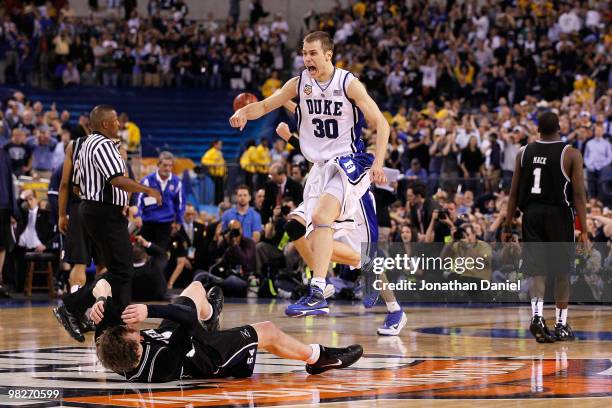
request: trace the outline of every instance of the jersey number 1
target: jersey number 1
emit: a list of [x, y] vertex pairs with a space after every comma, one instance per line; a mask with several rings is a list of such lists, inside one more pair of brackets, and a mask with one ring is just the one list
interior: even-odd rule
[[328, 119], [324, 121], [320, 119], [316, 118], [312, 120], [312, 124], [316, 126], [316, 128], [314, 132], [314, 136], [320, 138], [325, 138], [325, 137], [329, 138], [334, 139], [338, 137], [338, 125], [337, 120], [333, 119]]
[[531, 189], [531, 193], [534, 194], [541, 194], [542, 191], [540, 187], [541, 178], [541, 174], [542, 168], [535, 168], [533, 171], [534, 180], [534, 184], [532, 188]]

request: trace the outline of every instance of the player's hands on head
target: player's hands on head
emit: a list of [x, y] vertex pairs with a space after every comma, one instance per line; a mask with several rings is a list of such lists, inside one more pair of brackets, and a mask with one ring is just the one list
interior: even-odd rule
[[241, 132], [246, 125], [247, 121], [247, 119], [246, 114], [243, 109], [239, 109], [230, 117], [229, 121], [231, 126], [235, 128], [239, 128]]
[[276, 129], [276, 133], [284, 140], [288, 142], [291, 137], [291, 133], [288, 124], [284, 122], [279, 123], [279, 124]]
[[387, 179], [383, 169], [382, 165], [374, 163], [371, 169], [371, 179], [374, 184], [381, 184], [383, 185], [387, 183]]
[[104, 316], [104, 301], [102, 300], [98, 300], [92, 307], [90, 317], [92, 320], [96, 325], [100, 323], [103, 320]]
[[132, 304], [127, 306], [123, 312], [121, 316], [122, 320], [127, 324], [137, 324], [143, 322], [147, 318], [148, 314], [148, 310], [146, 305], [142, 304]]

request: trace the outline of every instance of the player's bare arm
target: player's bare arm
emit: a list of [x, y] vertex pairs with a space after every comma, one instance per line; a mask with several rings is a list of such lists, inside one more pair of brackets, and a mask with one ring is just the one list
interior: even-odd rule
[[281, 89], [262, 101], [250, 104], [236, 111], [230, 118], [230, 126], [243, 129], [248, 120], [255, 120], [278, 108], [297, 96], [297, 85], [298, 77], [294, 77], [285, 83]]
[[59, 191], [58, 206], [59, 219], [58, 222], [58, 228], [62, 234], [66, 235], [68, 228], [67, 205], [69, 193], [69, 187], [73, 164], [72, 165], [73, 142], [70, 142], [66, 150], [65, 154]]
[[368, 94], [364, 86], [359, 80], [355, 78], [350, 83], [347, 90], [347, 97], [355, 101], [355, 103], [363, 113], [369, 125], [376, 129], [376, 148], [375, 159], [372, 166], [371, 172], [372, 182], [376, 184], [385, 184], [387, 181], [383, 169], [384, 161], [389, 138], [390, 128], [387, 121], [373, 99]]
[[[287, 109], [290, 113], [295, 114], [296, 109], [297, 107], [297, 103], [296, 103], [292, 100], [287, 100], [283, 105], [283, 107]], [[274, 93], [273, 95], [281, 92], [281, 89], [277, 89]]]
[[583, 158], [579, 151], [572, 147], [567, 149], [566, 156], [566, 161], [569, 161], [569, 171], [573, 192], [573, 201], [577, 216], [583, 232], [580, 237], [580, 241], [586, 241], [586, 218], [586, 190], [584, 185], [583, 162]]

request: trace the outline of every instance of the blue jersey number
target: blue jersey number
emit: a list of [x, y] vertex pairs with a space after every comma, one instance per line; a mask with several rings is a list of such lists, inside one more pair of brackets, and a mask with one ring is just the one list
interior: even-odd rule
[[333, 119], [328, 119], [324, 121], [320, 119], [316, 118], [311, 121], [316, 127], [314, 134], [315, 137], [321, 138], [325, 138], [325, 137], [329, 138], [334, 139], [338, 137], [338, 125], [337, 120]]

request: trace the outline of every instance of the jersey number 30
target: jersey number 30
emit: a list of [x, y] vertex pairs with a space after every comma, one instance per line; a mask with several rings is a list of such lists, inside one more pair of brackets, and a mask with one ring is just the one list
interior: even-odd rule
[[535, 168], [533, 171], [534, 180], [534, 184], [531, 189], [531, 193], [534, 194], [541, 194], [542, 192], [540, 185], [541, 179], [541, 174], [542, 168]]
[[338, 137], [338, 124], [337, 120], [333, 119], [328, 119], [324, 121], [320, 119], [316, 118], [312, 120], [312, 124], [316, 126], [314, 133], [314, 136], [320, 138], [325, 138], [325, 137], [329, 138], [334, 139]]

